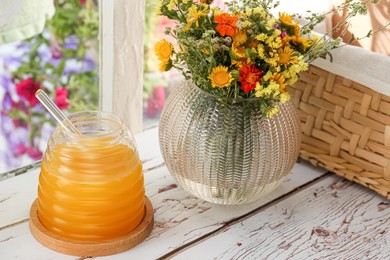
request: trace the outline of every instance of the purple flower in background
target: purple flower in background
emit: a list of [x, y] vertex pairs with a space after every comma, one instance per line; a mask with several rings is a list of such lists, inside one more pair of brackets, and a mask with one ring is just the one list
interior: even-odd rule
[[90, 57], [87, 56], [84, 61], [83, 72], [90, 71], [94, 70], [96, 66], [96, 64], [94, 60]]
[[3, 134], [12, 148], [13, 144], [17, 144], [23, 142], [27, 142], [28, 136], [28, 130], [25, 128], [14, 128], [12, 120], [14, 120], [12, 118], [8, 117], [5, 113], [1, 113], [1, 117], [2, 125], [1, 123]]
[[11, 70], [13, 70], [19, 67], [20, 67], [21, 64], [23, 60], [22, 56], [8, 56], [4, 58], [4, 63], [7, 65], [5, 66]]
[[48, 46], [45, 45], [41, 45], [37, 50], [39, 57], [40, 55], [41, 61], [42, 66], [43, 66], [47, 63], [52, 59], [52, 55]]
[[17, 44], [17, 49], [21, 51], [26, 52], [30, 51], [31, 44], [28, 42], [21, 42]]
[[0, 58], [3, 59], [5, 68], [9, 70], [15, 70], [20, 67], [21, 63], [25, 60], [27, 59], [26, 53], [29, 52], [30, 48], [30, 44], [26, 43], [16, 43], [12, 44], [9, 44], [5, 46], [1, 46]]
[[64, 71], [64, 75], [75, 74], [81, 73], [80, 72], [82, 68], [82, 62], [77, 60], [78, 59], [68, 59], [65, 65]]
[[58, 67], [61, 61], [62, 60], [55, 58], [57, 59], [52, 58], [48, 63], [54, 66], [54, 67]]
[[13, 86], [13, 83], [11, 78], [8, 74], [7, 76], [5, 73], [0, 75], [0, 86], [2, 86], [6, 92], [10, 91]]
[[79, 39], [74, 35], [72, 35], [70, 36], [65, 39], [64, 48], [67, 49], [77, 49], [79, 44]]
[[71, 59], [67, 60], [64, 71], [64, 75], [74, 74], [78, 74], [93, 70], [94, 69], [96, 65], [94, 61], [91, 58], [87, 57], [86, 57], [84, 61], [79, 61], [76, 59]]
[[13, 103], [11, 96], [9, 92], [7, 91], [4, 95], [3, 100], [1, 106], [1, 111], [8, 111], [12, 109], [12, 101]]
[[12, 124], [12, 120], [5, 112], [1, 111], [0, 113], [1, 123], [0, 128], [3, 134], [6, 138], [10, 135], [12, 134], [13, 128], [14, 128]]

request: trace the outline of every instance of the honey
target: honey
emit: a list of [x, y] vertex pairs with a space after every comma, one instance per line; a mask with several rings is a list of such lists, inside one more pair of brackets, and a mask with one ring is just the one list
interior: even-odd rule
[[129, 233], [139, 225], [145, 215], [145, 199], [144, 182], [141, 163], [134, 142], [129, 132], [118, 119], [111, 115], [98, 112], [84, 112], [80, 114], [72, 115], [71, 120], [81, 133], [80, 137], [67, 133], [59, 126], [50, 139], [42, 164], [39, 178], [38, 197], [38, 219], [47, 230], [66, 238], [84, 241], [105, 241], [123, 236]]

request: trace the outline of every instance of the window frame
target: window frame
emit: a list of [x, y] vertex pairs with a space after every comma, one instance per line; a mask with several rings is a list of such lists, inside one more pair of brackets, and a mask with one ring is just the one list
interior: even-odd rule
[[145, 0], [130, 1], [128, 0], [99, 0], [100, 27], [99, 40], [100, 46], [99, 50], [100, 76], [100, 94], [99, 107], [101, 110], [114, 113], [122, 119], [124, 123], [134, 134], [142, 131], [143, 127], [142, 123], [143, 119], [143, 74], [144, 52], [144, 43], [143, 39], [145, 15]]

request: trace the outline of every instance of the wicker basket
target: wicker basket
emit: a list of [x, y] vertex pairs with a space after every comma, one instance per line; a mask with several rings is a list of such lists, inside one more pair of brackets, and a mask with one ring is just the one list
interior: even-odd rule
[[299, 81], [293, 86], [291, 90], [302, 123], [302, 143], [300, 157], [316, 165], [324, 168], [357, 183], [361, 184], [375, 191], [386, 198], [390, 198], [390, 97], [379, 93], [363, 85], [315, 66], [311, 65], [309, 71], [301, 74]]

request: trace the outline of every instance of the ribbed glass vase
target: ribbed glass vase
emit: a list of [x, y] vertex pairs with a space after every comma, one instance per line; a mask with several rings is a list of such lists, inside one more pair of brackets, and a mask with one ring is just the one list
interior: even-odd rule
[[300, 124], [292, 101], [280, 105], [280, 112], [269, 118], [262, 116], [259, 106], [259, 100], [255, 98], [242, 100], [237, 102], [212, 95], [200, 89], [190, 81], [186, 81], [171, 92], [167, 100], [161, 116], [159, 128], [159, 138], [160, 146], [164, 159], [169, 170], [180, 186], [197, 197], [213, 203], [222, 204], [240, 204], [250, 202], [258, 199], [276, 188], [290, 171], [295, 163], [299, 153], [300, 145]]

